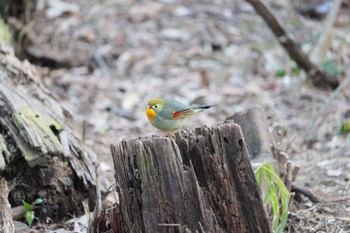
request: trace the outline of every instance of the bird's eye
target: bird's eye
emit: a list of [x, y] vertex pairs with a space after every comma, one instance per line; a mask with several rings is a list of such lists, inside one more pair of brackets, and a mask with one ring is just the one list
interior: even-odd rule
[[154, 105], [154, 108], [157, 108], [158, 106], [159, 105]]

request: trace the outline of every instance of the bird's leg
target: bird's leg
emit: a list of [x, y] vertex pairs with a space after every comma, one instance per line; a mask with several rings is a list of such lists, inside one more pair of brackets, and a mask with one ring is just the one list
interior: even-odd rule
[[166, 137], [171, 138], [173, 137], [176, 131], [177, 130], [171, 130], [173, 131], [168, 131], [166, 135]]

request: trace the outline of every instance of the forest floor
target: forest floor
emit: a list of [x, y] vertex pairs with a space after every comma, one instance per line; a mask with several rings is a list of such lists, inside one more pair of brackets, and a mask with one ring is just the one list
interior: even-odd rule
[[[261, 18], [248, 3], [241, 1], [220, 0], [190, 1], [150, 1], [120, 0], [114, 1], [90, 0], [65, 2], [49, 0], [42, 16], [34, 27], [35, 43], [28, 48], [28, 52], [45, 64], [56, 68], [39, 67], [43, 82], [53, 94], [74, 117], [75, 127], [80, 137], [97, 155], [103, 175], [113, 183], [113, 169], [110, 145], [124, 138], [144, 136], [152, 134], [163, 134], [149, 124], [145, 112], [148, 100], [154, 97], [174, 98], [189, 103], [215, 105], [211, 109], [196, 116], [187, 123], [186, 127], [193, 128], [204, 124], [212, 126], [232, 115], [253, 106], [262, 106], [267, 114], [271, 132], [275, 129], [283, 129], [283, 135], [275, 138], [276, 145], [288, 154], [293, 166], [299, 165], [301, 169], [296, 182], [313, 192], [322, 199], [334, 201], [315, 203], [306, 198], [292, 203], [287, 228], [289, 232], [350, 232], [350, 134], [341, 134], [341, 126], [350, 119], [350, 30], [349, 5], [344, 4], [337, 18], [329, 48], [320, 66], [328, 71], [339, 74], [343, 81], [342, 85], [334, 91], [319, 90], [307, 82], [305, 75], [288, 56]], [[325, 21], [305, 17], [288, 1], [266, 0], [267, 4], [294, 40], [309, 54], [318, 49], [316, 44], [323, 32]]]

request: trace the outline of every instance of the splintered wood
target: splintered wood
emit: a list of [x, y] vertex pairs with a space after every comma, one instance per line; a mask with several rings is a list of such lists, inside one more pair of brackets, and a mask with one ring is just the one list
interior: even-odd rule
[[13, 206], [22, 206], [22, 199], [32, 203], [38, 196], [46, 201], [40, 205], [45, 209], [42, 215], [36, 214], [39, 219], [43, 221], [48, 217], [54, 221], [60, 221], [67, 218], [68, 214], [81, 214], [83, 210], [80, 204], [83, 200], [88, 199], [92, 205], [95, 199], [95, 172], [94, 163], [96, 159], [94, 154], [81, 144], [74, 134], [72, 128], [66, 123], [70, 121], [67, 113], [51, 95], [49, 91], [41, 83], [39, 77], [34, 68], [26, 61], [21, 61], [16, 58], [12, 50], [4, 45], [0, 45], [0, 169], [0, 176], [5, 178], [12, 188], [9, 198]]
[[14, 231], [14, 225], [12, 220], [11, 207], [11, 206], [8, 201], [8, 191], [7, 182], [2, 177], [0, 180], [0, 232], [5, 233], [13, 233]]
[[249, 160], [247, 151], [240, 127], [232, 122], [222, 123], [212, 128], [205, 127], [197, 128], [193, 131], [189, 130], [177, 131], [173, 138], [153, 136], [143, 138], [127, 139], [111, 146], [115, 169], [115, 174], [120, 200], [122, 221], [119, 223], [126, 232], [265, 232], [271, 232], [268, 219], [264, 211], [259, 189]]

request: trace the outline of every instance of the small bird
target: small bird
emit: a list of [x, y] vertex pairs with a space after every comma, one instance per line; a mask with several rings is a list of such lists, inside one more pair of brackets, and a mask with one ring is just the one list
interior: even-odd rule
[[211, 107], [213, 106], [189, 106], [176, 100], [172, 99], [168, 99], [154, 98], [149, 101], [146, 110], [146, 114], [151, 124], [155, 127], [162, 130], [169, 131], [173, 131], [182, 127], [190, 116], [194, 115], [200, 111]]

